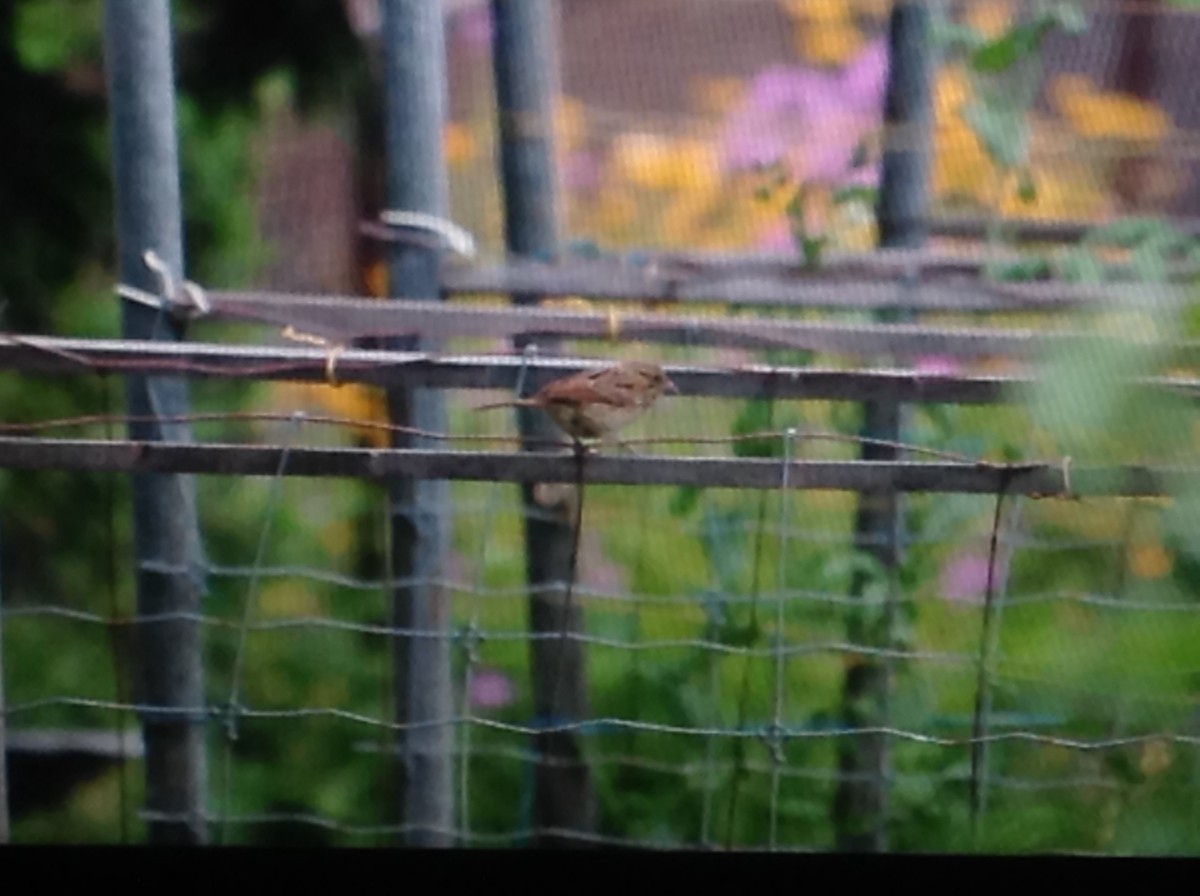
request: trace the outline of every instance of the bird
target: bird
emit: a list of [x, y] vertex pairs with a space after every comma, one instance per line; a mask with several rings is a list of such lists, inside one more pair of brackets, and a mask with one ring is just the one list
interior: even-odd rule
[[477, 406], [474, 410], [486, 410], [505, 407], [526, 407], [543, 409], [559, 427], [578, 444], [584, 439], [605, 439], [641, 416], [665, 393], [673, 394], [679, 391], [659, 365], [649, 361], [629, 360], [608, 367], [585, 371], [549, 382], [530, 397]]

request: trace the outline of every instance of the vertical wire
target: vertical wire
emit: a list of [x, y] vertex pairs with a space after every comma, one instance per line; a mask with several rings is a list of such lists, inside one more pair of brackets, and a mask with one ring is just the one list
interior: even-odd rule
[[[993, 622], [987, 635], [985, 673], [990, 680], [993, 671], [991, 667], [999, 647], [1002, 618], [1011, 576], [1009, 568], [1015, 548], [1015, 535], [1020, 522], [1023, 505], [1020, 496], [1013, 496], [1007, 518], [1002, 527], [1005, 533], [996, 563], [998, 567], [995, 577], [997, 579]], [[979, 731], [978, 802], [976, 838], [982, 834], [983, 820], [987, 810], [990, 743], [987, 739], [990, 727], [990, 717], [993, 697], [989, 680], [980, 692], [979, 717]]]
[[776, 617], [774, 707], [771, 738], [772, 764], [770, 806], [769, 846], [773, 852], [778, 846], [778, 806], [781, 777], [781, 766], [787, 761], [783, 749], [783, 719], [785, 696], [786, 659], [785, 650], [785, 606], [786, 550], [788, 543], [789, 482], [796, 429], [790, 426], [785, 432], [783, 442], [783, 460], [781, 478], [781, 496], [779, 518], [779, 545], [776, 574]]
[[[378, 508], [380, 541], [382, 551], [383, 571], [382, 578], [384, 617], [393, 633], [399, 627], [392, 596], [394, 592], [394, 572], [391, 545], [390, 510], [390, 494], [386, 482], [380, 490], [383, 500]], [[381, 752], [386, 757], [384, 779], [388, 781], [388, 773], [394, 772], [399, 754], [392, 732], [386, 727], [381, 727], [379, 731]], [[379, 718], [384, 719], [391, 717], [395, 705], [395, 676], [384, 674], [382, 693], [383, 702]], [[388, 819], [395, 817], [398, 823], [403, 821], [403, 817], [391, 815], [395, 808], [394, 801], [387, 798], [391, 788], [379, 787], [378, 792], [383, 802], [383, 817]], [[383, 833], [379, 845], [386, 846], [389, 842], [389, 834]]]
[[[473, 723], [470, 701], [470, 687], [476, 661], [481, 598], [486, 570], [487, 546], [501, 486], [499, 480], [489, 484], [484, 506], [474, 586], [472, 593], [467, 633], [464, 642], [466, 656], [461, 703], [461, 715], [459, 773], [460, 846], [469, 846], [471, 831], [469, 794], [470, 790], [471, 731]], [[515, 391], [516, 397], [521, 397], [524, 391], [529, 359], [536, 351], [536, 345], [530, 342], [524, 348], [521, 365], [518, 370]]]
[[969, 804], [972, 838], [978, 845], [982, 823], [982, 781], [986, 759], [986, 716], [990, 701], [990, 670], [995, 625], [996, 575], [999, 544], [1003, 518], [1004, 499], [1007, 491], [1008, 477], [1001, 480], [997, 493], [991, 531], [977, 674], [970, 746], [970, 773]]
[[[764, 490], [759, 493], [755, 527], [755, 542], [751, 572], [749, 629], [757, 639], [759, 602], [761, 581], [760, 571], [764, 542], [764, 531], [768, 491]], [[727, 815], [726, 848], [731, 849], [733, 845], [740, 787], [746, 772], [745, 757], [745, 738], [735, 737], [733, 744], [734, 760], [729, 807]], [[749, 701], [751, 654], [747, 653], [744, 659], [737, 706], [737, 728], [739, 732], [745, 728]], [[766, 424], [769, 429], [774, 424], [774, 400], [768, 396], [768, 403]]]
[[282, 493], [283, 477], [290, 451], [300, 430], [304, 417], [301, 411], [293, 415], [291, 432], [282, 447], [279, 463], [270, 484], [270, 490], [245, 598], [232, 671], [225, 726], [227, 740], [222, 772], [222, 819], [218, 843], [224, 843], [228, 834], [229, 819], [232, 814], [230, 804], [232, 783], [233, 746], [238, 738], [237, 725], [238, 700], [243, 676], [248, 627], [259, 586], [261, 570], [267, 545]]
[[[116, 494], [116, 477], [111, 475], [106, 478], [106, 492], [107, 514], [105, 523], [106, 585], [108, 593], [109, 614], [112, 625], [117, 622], [119, 614], [117, 590], [116, 539], [117, 519]], [[118, 803], [120, 842], [125, 844], [129, 843], [127, 778], [126, 765], [128, 737], [123, 712], [119, 711], [115, 714], [117, 719], [119, 747], [122, 758], [118, 766]], [[124, 664], [121, 655], [121, 644], [115, 628], [110, 627], [110, 648], [112, 654], [115, 690], [118, 704], [129, 704], [125, 686]], [[105, 419], [105, 439], [110, 442], [114, 440], [109, 378], [102, 374], [100, 380], [101, 387], [102, 409]]]
[[[706, 847], [712, 845], [712, 829], [717, 788], [717, 749], [720, 735], [709, 733], [704, 737], [704, 779], [701, 812], [700, 843]], [[720, 701], [720, 658], [716, 651], [708, 650], [707, 655], [708, 691], [711, 710], [709, 725], [714, 732], [720, 727], [721, 718]], [[688, 363], [693, 363], [698, 354], [694, 328], [688, 327], [684, 332], [683, 356]], [[719, 637], [719, 630], [715, 624], [713, 602], [710, 595], [709, 606], [706, 612], [706, 640], [713, 642]], [[707, 510], [711, 499], [708, 490], [701, 489], [699, 503], [707, 520]], [[697, 424], [694, 431], [701, 431], [699, 410], [694, 403], [690, 403], [692, 421]], [[717, 595], [718, 600], [723, 599], [723, 595]]]

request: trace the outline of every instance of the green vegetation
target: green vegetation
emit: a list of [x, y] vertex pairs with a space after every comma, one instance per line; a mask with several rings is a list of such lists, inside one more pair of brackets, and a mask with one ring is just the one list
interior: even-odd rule
[[[1127, 744], [1088, 751], [1012, 737], [989, 748], [985, 823], [974, 840], [968, 816], [969, 749], [932, 741], [970, 736], [993, 496], [914, 496], [888, 645], [899, 653], [889, 711], [894, 750], [889, 833], [894, 850], [1199, 852], [1196, 747], [1169, 738], [1194, 735], [1200, 653], [1200, 493], [1160, 500], [1024, 500], [1005, 526], [1014, 550], [1002, 553], [990, 731]], [[597, 785], [603, 835], [662, 843], [766, 845], [775, 811], [781, 845], [831, 848], [842, 678], [861, 658], [846, 630], [881, 631], [888, 587], [875, 559], [852, 549], [853, 495], [597, 486], [588, 491], [577, 597], [587, 608], [592, 725], [583, 736]], [[198, 482], [205, 550], [215, 568], [205, 600], [208, 703], [225, 708], [240, 638], [246, 653], [239, 703], [258, 710], [330, 709], [386, 723], [393, 717], [383, 491], [354, 482], [290, 479], [282, 483], [209, 477]], [[41, 142], [34, 163], [5, 178], [16, 200], [1, 217], [0, 291], [8, 328], [94, 336], [116, 334], [104, 111], [99, 84], [99, 1], [24, 0], [0, 7], [0, 93], [15, 98], [15, 128]], [[333, 3], [177, 2], [181, 67], [180, 119], [190, 272], [206, 284], [253, 283], [274, 251], [257, 230], [254, 139], [274, 112], [293, 107], [320, 118], [364, 88], [359, 49]], [[580, 104], [564, 101], [559, 129], [565, 162], [594, 164], [595, 186], [567, 195], [571, 234], [615, 246], [741, 247], [783, 238], [795, 255], [818, 261], [823, 247], [864, 248], [875, 236], [861, 216], [874, 188], [857, 183], [869, 129], [847, 127], [846, 167], [804, 182], [814, 150], [796, 133], [779, 164], [729, 170], [720, 149], [734, 106], [706, 133], [670, 139], [626, 132], [603, 142]], [[63, 696], [106, 702], [133, 699], [131, 629], [31, 613], [50, 606], [126, 621], [133, 613], [128, 487], [115, 476], [0, 472], [4, 576], [4, 684], [10, 706]], [[1002, 407], [917, 407], [907, 437], [916, 443], [991, 460], [1072, 457], [1074, 464], [1189, 461], [1198, 435], [1194, 398], [1132, 389], [1130, 377], [1194, 371], [1158, 337], [1198, 333], [1200, 302], [1165, 311], [1103, 309], [1072, 321], [1095, 332], [1093, 348], [1047, 361], [1044, 385]], [[331, 819], [341, 830], [293, 821], [229, 825], [223, 842], [389, 843], [396, 818], [390, 733], [384, 725], [320, 715], [238, 720], [235, 743], [215, 718], [209, 737], [212, 812], [236, 817], [280, 813]], [[1059, 11], [988, 35], [953, 31], [963, 56], [940, 73], [934, 185], [938, 208], [1010, 215], [1100, 214], [1102, 171], [1090, 171], [1087, 189], [1036, 153], [1049, 119], [1021, 95], [1018, 133], [975, 91], [1032, 58]], [[515, 485], [454, 483], [449, 597], [453, 608], [455, 704], [481, 719], [523, 726], [532, 720], [520, 508]], [[1113, 282], [1149, 289], [1196, 260], [1196, 243], [1156, 218], [1103, 227], [1067, 251], [1029, 246], [1019, 264], [989, 271], [994, 278]], [[854, 445], [803, 439], [804, 432], [858, 433], [858, 409], [821, 402], [737, 402], [689, 398], [666, 401], [630, 435], [746, 435], [796, 426], [801, 458], [853, 458]], [[507, 843], [532, 823], [531, 739], [485, 724], [458, 727], [455, 742], [469, 753], [460, 819], [484, 844]], [[64, 807], [16, 820], [16, 842], [140, 840], [141, 768], [135, 763], [79, 789]], [[488, 105], [481, 101], [447, 130], [456, 218], [494, 241], [499, 228]], [[120, 410], [118, 381], [37, 381], [1, 374], [0, 403], [8, 422]], [[1162, 114], [1119, 106], [1130, 133], [1091, 135], [1080, 124], [1114, 97], [1070, 84], [1057, 119], [1081, 140], [1156, 140]], [[196, 382], [196, 409], [294, 409], [319, 393], [280, 385]], [[135, 727], [130, 714], [56, 704], [11, 715], [12, 727]], [[295, 437], [287, 424], [198, 424], [198, 438], [284, 441]], [[265, 568], [309, 567], [363, 584], [264, 571], [254, 591], [245, 570], [270, 519]], [[346, 387], [320, 391], [318, 400], [347, 415], [377, 415], [377, 395]], [[512, 420], [470, 413], [465, 396], [452, 394], [451, 432], [494, 433]], [[783, 440], [767, 437], [704, 450], [779, 459]], [[739, 364], [758, 358], [665, 347], [664, 360]], [[371, 436], [309, 429], [298, 438], [327, 443], [367, 442]], [[778, 364], [836, 364], [840, 359], [781, 352], [765, 359]], [[633, 352], [606, 343], [577, 344], [581, 356]], [[1038, 326], [1052, 318], [996, 314], [993, 323]], [[495, 346], [461, 339], [449, 351], [495, 351]], [[847, 600], [853, 576], [866, 573], [863, 599]], [[772, 650], [780, 636], [793, 652], [782, 665]], [[468, 664], [468, 627], [484, 635]], [[1135, 347], [1114, 337], [1133, 333], [1154, 337]], [[982, 373], [945, 358], [920, 363]], [[777, 720], [790, 736], [775, 745], [769, 736]], [[1019, 154], [999, 138], [1022, 134]], [[102, 424], [72, 433], [111, 436]]]

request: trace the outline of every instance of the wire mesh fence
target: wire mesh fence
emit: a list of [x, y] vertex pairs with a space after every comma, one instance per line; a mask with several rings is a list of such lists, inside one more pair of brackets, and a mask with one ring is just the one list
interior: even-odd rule
[[[1195, 852], [1197, 563], [1188, 536], [1196, 473], [1187, 440], [1077, 456], [1057, 441], [1036, 401], [1056, 359], [1146, 347], [1170, 357], [1098, 383], [1140, 408], [1167, 402], [1173, 432], [1194, 426], [1195, 336], [1138, 317], [1189, 313], [1194, 256], [1172, 249], [1148, 284], [1136, 252], [1099, 251], [1103, 276], [1070, 279], [1071, 249], [996, 243], [1005, 217], [1024, 210], [1073, 240], [1088, 220], [1132, 209], [1190, 215], [1190, 194], [1148, 176], [1119, 196], [1106, 160], [1150, 156], [1185, 178], [1192, 111], [1182, 93], [1143, 91], [1138, 102], [1167, 108], [1172, 125], [1139, 106], [1116, 132], [1090, 133], [1081, 122], [1117, 112], [1105, 82], [1122, 79], [1122, 16], [1141, 17], [1143, 4], [1105, 5], [1084, 35], [1053, 38], [1034, 109], [1030, 163], [1037, 194], [1022, 208], [962, 129], [964, 75], [949, 62], [932, 82], [933, 201], [945, 234], [963, 226], [986, 242], [866, 252], [876, 237], [873, 212], [831, 198], [859, 184], [858, 146], [913, 152], [902, 126], [882, 126], [890, 9], [872, 3], [558, 3], [554, 175], [573, 242], [565, 253], [502, 215], [516, 201], [531, 221], [546, 210], [495, 171], [494, 155], [542, 135], [522, 106], [537, 90], [491, 59], [530, 35], [483, 4], [455, 4], [447, 21], [449, 217], [475, 235], [485, 261], [447, 261], [428, 296], [404, 277], [444, 232], [370, 224], [382, 201], [381, 158], [356, 157], [370, 141], [349, 101], [314, 128], [281, 102], [258, 137], [257, 239], [245, 241], [200, 289], [123, 278], [123, 303], [148, 305], [158, 337], [171, 309], [190, 317], [187, 343], [4, 334], [0, 363], [22, 383], [60, 377], [69, 400], [15, 404], [0, 429], [6, 496], [3, 682], [6, 731], [106, 729], [125, 741], [119, 762], [77, 792], [69, 809], [14, 812], [18, 839], [140, 839], [173, 824], [219, 843], [433, 843], [468, 846]], [[474, 408], [610, 360], [658, 357], [683, 395], [662, 400], [614, 444], [583, 454], [541, 423]], [[197, 516], [197, 550], [135, 556], [136, 482], [187, 482], [169, 500]], [[202, 645], [202, 699], [168, 703], [147, 692], [145, 632], [189, 631]], [[199, 810], [167, 809], [149, 771], [159, 731], [200, 733]], [[188, 379], [192, 407], [121, 410], [118, 378]], [[404, 3], [346, 3], [369, 60], [385, 43]], [[975, 27], [1020, 20], [1027, 4], [968, 3], [950, 12]], [[148, 610], [139, 597], [149, 580], [191, 590], [195, 606]], [[761, 154], [777, 144], [791, 185], [816, 184], [810, 198], [764, 178]], [[863, 403], [906, 409], [895, 431], [864, 425]], [[396, 486], [416, 479], [449, 482], [441, 496]]]

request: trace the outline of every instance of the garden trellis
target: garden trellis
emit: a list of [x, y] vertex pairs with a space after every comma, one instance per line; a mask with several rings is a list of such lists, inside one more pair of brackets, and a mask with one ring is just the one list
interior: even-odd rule
[[[0, 336], [0, 367], [30, 377], [72, 377], [98, 382], [106, 404], [111, 378], [156, 383], [121, 412], [0, 424], [0, 469], [137, 476], [144, 498], [171, 520], [169, 537], [147, 533], [136, 563], [143, 591], [169, 588], [130, 615], [49, 605], [4, 607], [6, 626], [47, 621], [158, 633], [159, 647], [142, 650], [143, 677], [169, 689], [107, 698], [44, 691], [6, 705], [8, 727], [51, 710], [136, 714], [146, 733], [146, 821], [153, 839], [201, 843], [242, 829], [296, 824], [367, 842], [398, 835], [415, 844], [606, 843], [620, 845], [813, 847], [790, 826], [804, 811], [803, 786], [860, 807], [836, 809], [838, 844], [886, 849], [891, 790], [947, 781], [977, 827], [986, 816], [988, 790], [1115, 789], [1121, 783], [1093, 768], [1063, 778], [990, 774], [984, 747], [1062, 748], [1084, 756], [1200, 747], [1200, 737], [1129, 707], [1106, 728], [1039, 711], [1054, 673], [1027, 660], [1006, 680], [998, 647], [1001, 612], [1063, 604], [1119, 614], [1196, 614], [1188, 599], [1152, 604], [1102, 594], [1010, 593], [1009, 568], [1022, 550], [1076, 550], [1024, 532], [1025, 499], [1080, 503], [1111, 497], [1159, 498], [1191, 492], [1199, 473], [1177, 457], [1098, 466], [1059, 454], [1019, 461], [931, 444], [903, 433], [767, 420], [729, 435], [673, 427], [574, 457], [540, 417], [522, 418], [518, 431], [480, 431], [485, 424], [454, 414], [456, 390], [500, 389], [522, 393], [632, 347], [676, 355], [664, 365], [681, 392], [676, 408], [707, 398], [853, 404], [994, 407], [1019, 402], [1039, 387], [1038, 358], [1097, 344], [1081, 323], [1095, 309], [1182, 308], [1192, 298], [1186, 260], [1164, 285], [1009, 282], [989, 275], [1020, 256], [904, 248], [824, 257], [819, 265], [730, 254], [646, 252], [623, 258], [583, 258], [557, 252], [549, 134], [537, 125], [550, 104], [548, 3], [497, 3], [497, 84], [510, 257], [498, 264], [442, 260], [445, 226], [364, 224], [392, 253], [393, 300], [203, 288], [180, 278], [178, 199], [137, 195], [122, 230], [122, 299], [134, 324], [120, 341], [11, 333]], [[799, 583], [787, 566], [796, 545], [828, 542], [854, 556], [922, 541], [889, 526], [841, 533], [797, 524], [796, 493], [979, 495], [992, 500], [982, 600], [945, 646], [907, 642], [896, 633], [907, 587], [899, 559], [870, 566], [859, 592]], [[576, 526], [568, 508], [604, 485], [632, 486], [617, 525], [686, 525], [683, 515], [657, 521], [636, 490], [674, 486], [681, 502], [710, 502], [709, 489], [762, 494], [757, 514], [700, 537], [733, 540], [735, 523], [748, 528], [754, 581], [746, 594], [723, 588], [722, 574], [694, 593], [642, 593], [579, 579], [580, 544], [615, 513]], [[239, 749], [250, 725], [332, 723], [363, 733], [346, 762], [400, 755], [403, 807], [394, 823], [293, 808], [266, 810], [238, 799]], [[391, 206], [445, 221], [439, 85], [445, 68], [427, 37], [443, 27], [438, 3], [385, 1]], [[268, 563], [285, 480], [363, 479], [383, 485], [391, 546], [385, 574], [368, 578], [314, 565]], [[293, 633], [356, 635], [398, 647], [388, 690], [396, 706], [373, 714], [324, 698], [293, 706], [251, 704], [253, 640]], [[184, 382], [368, 384], [389, 394], [388, 420], [304, 411], [192, 410], [177, 385]], [[242, 566], [207, 560], [190, 475], [267, 478], [264, 518]], [[121, 65], [159, 64], [145, 79], [171, 101], [167, 3], [110, 2], [114, 114], [162, 118], [163, 107], [121, 107]], [[681, 830], [617, 829], [596, 803], [599, 774], [611, 803], [637, 790], [637, 775], [660, 775], [695, 791], [696, 816]], [[845, 668], [884, 676], [855, 697], [873, 705], [855, 720], [815, 717], [789, 684], [797, 664], [833, 658]], [[533, 710], [527, 719], [490, 717], [471, 706], [472, 687], [495, 645], [528, 647]], [[314, 582], [348, 594], [377, 594], [393, 605], [387, 621], [309, 611], [260, 618], [256, 604], [274, 580]], [[899, 667], [958, 670], [971, 681], [968, 717], [914, 724], [895, 676]], [[505, 509], [500, 485], [485, 485], [475, 505], [448, 490], [457, 481], [521, 484], [526, 582], [497, 586], [484, 580]], [[619, 657], [602, 681], [622, 691], [647, 678], [646, 664], [666, 656], [695, 700], [694, 679], [706, 679], [708, 705], [681, 710], [656, 690], [643, 706], [604, 695], [584, 671], [597, 655]], [[507, 762], [523, 770], [520, 819], [504, 828], [477, 818], [484, 787]], [[1138, 378], [1139, 394], [1194, 398], [1196, 343], [1182, 336], [1169, 346], [1182, 371]], [[136, 131], [122, 158], [136, 181], [149, 157], [170, 182], [174, 166], [160, 154], [175, 134]], [[886, 752], [899, 744], [956, 752], [964, 762], [935, 773], [895, 769]], [[1007, 360], [1002, 373], [924, 372], [912, 362], [924, 355]], [[242, 583], [245, 599], [225, 616], [204, 607], [197, 580]], [[476, 570], [452, 573], [445, 558], [458, 521], [469, 519]], [[229, 634], [221, 694], [201, 685], [215, 665], [200, 634]], [[529, 624], [501, 626], [488, 618], [488, 601], [529, 599]], [[805, 632], [808, 611], [845, 615], [844, 636]], [[659, 625], [655, 635], [614, 630], [611, 609]], [[226, 323], [254, 332], [249, 343], [198, 338]], [[849, 760], [795, 753], [815, 744], [819, 750], [884, 749]], [[330, 433], [375, 434], [374, 447], [329, 445]], [[691, 620], [687, 635], [662, 637], [664, 613]], [[694, 358], [723, 349], [744, 353], [736, 364]], [[457, 301], [481, 295], [516, 297], [502, 306]], [[512, 342], [512, 352], [478, 351], [480, 340]], [[1125, 545], [1084, 539], [1083, 549], [1123, 550]], [[845, 365], [800, 363], [805, 352]], [[991, 705], [999, 682], [1008, 710]], [[1139, 344], [1135, 333], [1110, 344]]]

